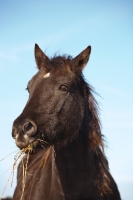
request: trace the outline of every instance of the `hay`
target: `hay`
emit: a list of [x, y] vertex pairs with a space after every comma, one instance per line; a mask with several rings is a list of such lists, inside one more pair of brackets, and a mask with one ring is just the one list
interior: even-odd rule
[[[23, 175], [22, 184], [22, 193], [20, 199], [21, 200], [23, 200], [24, 193], [26, 181], [27, 174], [30, 175], [32, 175], [27, 172], [29, 157], [31, 152], [32, 153], [34, 151], [33, 147], [34, 143], [29, 144], [27, 147], [26, 147], [22, 149], [14, 156], [14, 160], [15, 160], [13, 164], [12, 169], [10, 175], [8, 179], [5, 187], [0, 198], [0, 200], [1, 200], [2, 196], [3, 196], [6, 189], [11, 179], [11, 187], [12, 187], [14, 176], [14, 172], [18, 165], [21, 160], [22, 162], [22, 177]], [[41, 139], [37, 139], [37, 140], [40, 144], [41, 147], [44, 148], [50, 145], [45, 141]], [[13, 152], [4, 158], [0, 160], [1, 161], [5, 160], [8, 157], [12, 154], [16, 152], [17, 151]], [[24, 155], [27, 154], [26, 162], [24, 165]]]
[[[0, 198], [0, 200], [1, 200], [1, 199], [3, 196], [8, 185], [10, 180], [11, 180], [11, 187], [12, 187], [14, 175], [14, 172], [18, 165], [19, 161], [22, 161], [23, 176], [22, 185], [22, 192], [20, 200], [24, 199], [23, 198], [23, 197], [25, 186], [27, 172], [27, 168], [29, 159], [29, 155], [33, 150], [33, 144], [29, 144], [26, 148], [24, 148], [15, 155], [14, 160], [16, 161], [14, 161], [10, 175], [8, 179], [5, 187]], [[27, 153], [27, 157], [25, 167], [24, 165], [23, 158], [26, 153]], [[14, 152], [10, 154], [4, 158], [0, 160], [1, 161], [5, 160], [8, 157], [12, 154], [14, 153]]]
[[27, 145], [29, 146], [23, 149], [22, 150], [23, 153], [27, 153], [27, 157], [25, 166], [24, 164], [23, 159], [22, 157], [22, 168], [23, 172], [22, 187], [22, 192], [20, 200], [24, 199], [23, 198], [25, 187], [27, 174], [27, 170], [29, 158], [30, 151], [31, 153], [33, 150], [32, 146], [31, 145]]

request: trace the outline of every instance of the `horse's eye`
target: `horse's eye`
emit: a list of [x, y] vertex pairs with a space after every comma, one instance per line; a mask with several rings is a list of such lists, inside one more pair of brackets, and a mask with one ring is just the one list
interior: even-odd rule
[[68, 92], [68, 86], [64, 84], [62, 84], [59, 89], [65, 92]]

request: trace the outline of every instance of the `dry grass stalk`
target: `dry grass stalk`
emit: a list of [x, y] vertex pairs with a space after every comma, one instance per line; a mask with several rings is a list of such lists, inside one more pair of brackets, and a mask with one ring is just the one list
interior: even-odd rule
[[[20, 159], [21, 162], [22, 160], [22, 168], [23, 172], [22, 170], [23, 175], [22, 186], [22, 192], [20, 200], [23, 200], [24, 190], [25, 190], [26, 178], [27, 174], [32, 175], [28, 173], [27, 170], [29, 158], [30, 153], [33, 151], [34, 151], [33, 146], [33, 144], [29, 144], [28, 146], [24, 148], [15, 155], [14, 160], [15, 160], [13, 164], [11, 172], [6, 185], [2, 193], [0, 200], [1, 200], [2, 197], [9, 183], [9, 182], [11, 178], [11, 187], [13, 183], [14, 173], [14, 172], [18, 165]], [[40, 139], [36, 139], [40, 142], [41, 147], [45, 148], [45, 147], [49, 145], [46, 141]], [[26, 163], [24, 164], [23, 158], [26, 153], [27, 155]], [[0, 160], [1, 161], [5, 159], [9, 156], [14, 153], [14, 152], [10, 154], [6, 157]]]
[[[23, 174], [22, 187], [22, 192], [20, 200], [24, 199], [23, 198], [23, 196], [25, 188], [26, 181], [27, 171], [28, 164], [29, 158], [29, 154], [30, 152], [28, 148], [27, 159], [26, 158], [26, 162], [25, 166], [22, 158], [22, 166]], [[27, 150], [26, 149], [26, 151], [27, 151]]]
[[[23, 173], [22, 188], [22, 192], [20, 200], [23, 200], [24, 190], [25, 190], [26, 178], [27, 174], [32, 175], [28, 173], [27, 170], [29, 158], [30, 153], [34, 150], [33, 148], [33, 144], [29, 144], [25, 149], [24, 147], [21, 151], [23, 155], [24, 154], [27, 153], [27, 157], [25, 165], [22, 157], [22, 167]], [[49, 145], [46, 141], [39, 139], [37, 139], [40, 143], [43, 148]]]
[[33, 146], [34, 145], [30, 144], [25, 148], [24, 147], [21, 151], [23, 155], [24, 154], [27, 153], [27, 157], [25, 165], [22, 157], [22, 171], [23, 175], [22, 186], [22, 192], [20, 200], [23, 200], [23, 198], [25, 187], [26, 181], [26, 177], [28, 173], [27, 170], [29, 158], [30, 153], [33, 151]]
[[1, 161], [5, 160], [5, 159], [16, 152], [17, 151], [15, 151], [11, 153], [4, 158], [0, 160]]
[[[14, 172], [18, 165], [20, 159], [21, 160], [22, 160], [23, 173], [23, 177], [22, 190], [21, 200], [23, 199], [23, 195], [25, 186], [26, 177], [27, 173], [27, 169], [29, 157], [30, 152], [34, 151], [33, 150], [32, 144], [29, 145], [25, 148], [24, 148], [15, 155], [14, 160], [16, 161], [14, 161], [10, 175], [8, 179], [5, 187], [0, 198], [0, 200], [1, 200], [8, 185], [10, 180], [11, 180], [11, 187], [13, 183], [14, 173]], [[25, 153], [27, 153], [27, 158], [25, 166], [24, 167], [23, 158], [25, 154]], [[14, 152], [10, 154], [6, 157], [0, 160], [1, 161], [5, 159], [9, 156], [14, 153]]]

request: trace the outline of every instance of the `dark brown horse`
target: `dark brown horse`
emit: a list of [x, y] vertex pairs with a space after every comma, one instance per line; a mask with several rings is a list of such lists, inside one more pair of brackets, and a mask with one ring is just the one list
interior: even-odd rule
[[91, 50], [91, 47], [89, 46], [77, 56], [73, 59], [69, 56], [56, 56], [50, 59], [43, 53], [37, 44], [35, 46], [35, 58], [39, 72], [29, 81], [27, 88], [29, 95], [28, 101], [20, 116], [14, 121], [13, 126], [12, 135], [16, 142], [16, 145], [21, 149], [25, 148], [31, 143], [34, 150], [33, 150], [28, 159], [27, 160], [28, 153], [22, 161], [25, 166], [28, 160], [27, 173], [25, 184], [25, 188], [23, 190], [23, 176], [22, 163], [18, 166], [17, 185], [14, 193], [13, 200], [20, 200], [23, 192], [23, 200], [121, 200], [117, 186], [110, 173], [107, 160], [104, 153], [103, 137], [101, 132], [98, 112], [97, 103], [93, 95], [93, 91], [90, 85], [85, 82], [82, 72], [89, 58]]

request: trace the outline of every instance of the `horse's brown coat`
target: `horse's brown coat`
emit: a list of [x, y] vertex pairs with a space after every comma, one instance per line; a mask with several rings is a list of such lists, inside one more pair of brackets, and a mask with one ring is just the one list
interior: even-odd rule
[[[101, 131], [97, 103], [92, 93], [93, 91], [83, 78], [82, 71], [88, 60], [90, 55], [91, 48], [90, 46], [73, 59], [70, 57], [63, 57], [59, 56], [49, 59], [36, 44], [35, 47], [35, 58], [39, 71], [31, 80], [28, 85], [29, 95], [29, 99], [21, 115], [14, 121], [12, 134], [16, 141], [17, 146], [20, 148], [26, 147], [28, 144], [33, 143], [35, 153], [29, 157], [26, 182], [23, 199], [26, 200], [121, 200], [120, 195], [116, 184], [109, 171], [108, 162], [105, 156], [103, 138]], [[22, 164], [21, 162], [18, 168], [17, 185], [14, 193], [13, 200], [19, 200], [22, 194]], [[46, 146], [42, 147], [40, 141], [44, 141]], [[43, 76], [49, 72], [49, 76], [43, 78]], [[23, 162], [27, 161], [26, 155]]]

